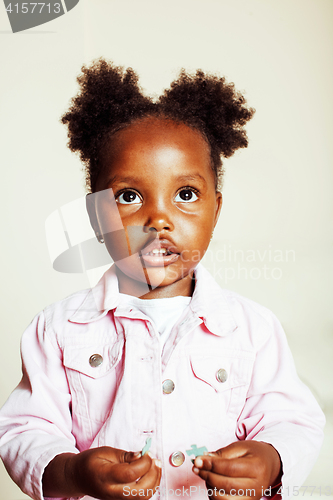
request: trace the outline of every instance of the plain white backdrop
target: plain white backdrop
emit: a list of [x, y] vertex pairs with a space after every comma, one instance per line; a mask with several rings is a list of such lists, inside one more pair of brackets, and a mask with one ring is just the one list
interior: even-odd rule
[[[47, 218], [55, 209], [84, 195], [84, 179], [79, 160], [66, 147], [66, 130], [58, 121], [77, 89], [76, 78], [82, 65], [102, 56], [120, 65], [133, 67], [139, 74], [142, 87], [151, 95], [158, 95], [175, 78], [182, 67], [191, 70], [201, 69], [226, 76], [242, 92], [257, 112], [248, 126], [249, 147], [225, 161], [224, 206], [205, 263], [219, 283], [267, 306], [278, 316], [284, 327], [301, 377], [312, 389], [328, 417], [326, 438], [319, 460], [305, 484], [320, 487], [330, 486], [332, 491], [333, 444], [332, 323], [332, 245], [333, 241], [332, 148], [333, 2], [329, 0], [83, 0], [69, 13], [47, 24], [12, 35], [4, 7], [0, 5], [1, 92], [0, 97], [1, 157], [1, 213], [2, 289], [0, 380], [0, 405], [20, 380], [19, 342], [23, 331], [35, 314], [48, 304], [90, 284], [87, 276], [63, 274], [54, 271], [47, 250], [44, 225]], [[0, 500], [21, 500], [26, 499], [0, 466]]]

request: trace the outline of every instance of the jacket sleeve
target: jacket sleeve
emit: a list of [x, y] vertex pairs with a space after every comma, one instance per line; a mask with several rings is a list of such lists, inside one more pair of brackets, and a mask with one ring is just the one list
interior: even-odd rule
[[312, 468], [318, 456], [323, 440], [323, 428], [325, 424], [325, 417], [314, 397], [306, 385], [302, 383], [297, 374], [292, 356], [282, 327], [273, 314], [268, 313], [262, 327], [265, 331], [264, 339], [257, 352], [255, 364], [246, 402], [238, 421], [237, 432], [238, 439], [250, 439], [270, 443], [278, 452], [282, 461], [283, 472], [281, 493], [283, 500], [297, 494], [297, 489], [302, 485]]
[[23, 378], [20, 383], [10, 396], [0, 412], [0, 455], [10, 476], [27, 495], [36, 500], [42, 500], [42, 477], [45, 467], [56, 455], [67, 452], [78, 453], [75, 444], [75, 439], [71, 432], [72, 425], [71, 412], [71, 398], [63, 365], [61, 349], [52, 344], [46, 333], [44, 313], [40, 313], [32, 322], [23, 335], [21, 345]]

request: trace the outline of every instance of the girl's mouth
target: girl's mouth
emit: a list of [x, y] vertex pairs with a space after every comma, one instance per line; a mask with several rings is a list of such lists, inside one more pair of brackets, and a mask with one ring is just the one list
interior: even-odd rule
[[153, 249], [148, 247], [144, 249], [139, 253], [146, 265], [158, 267], [162, 266], [166, 266], [174, 262], [179, 258], [180, 254], [172, 251], [172, 249], [165, 246], [161, 247], [159, 244], [158, 247], [155, 244]]

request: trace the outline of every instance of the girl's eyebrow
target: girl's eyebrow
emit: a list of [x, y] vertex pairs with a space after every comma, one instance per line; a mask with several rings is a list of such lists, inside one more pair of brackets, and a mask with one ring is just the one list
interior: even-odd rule
[[110, 177], [108, 181], [107, 182], [107, 186], [108, 186], [115, 183], [127, 183], [132, 184], [130, 183], [135, 183], [139, 182], [140, 178], [134, 177], [121, 177], [117, 175]]
[[201, 174], [197, 173], [196, 174], [182, 175], [178, 177], [177, 178], [178, 181], [184, 182], [197, 181], [201, 181], [206, 184], [206, 180]]
[[[125, 183], [134, 184], [138, 183], [143, 180], [141, 179], [143, 178], [131, 176], [123, 177], [117, 175], [110, 177], [110, 178], [107, 183], [107, 187], [115, 183]], [[205, 179], [201, 174], [197, 173], [195, 174], [191, 174], [178, 176], [176, 179], [179, 182], [183, 182], [185, 183], [193, 181], [200, 181], [206, 184], [206, 180]]]

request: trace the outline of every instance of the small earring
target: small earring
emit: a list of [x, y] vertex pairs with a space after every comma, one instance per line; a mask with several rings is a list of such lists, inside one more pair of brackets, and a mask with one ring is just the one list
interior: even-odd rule
[[99, 243], [103, 244], [104, 242], [103, 236], [99, 233], [96, 233], [96, 237]]

